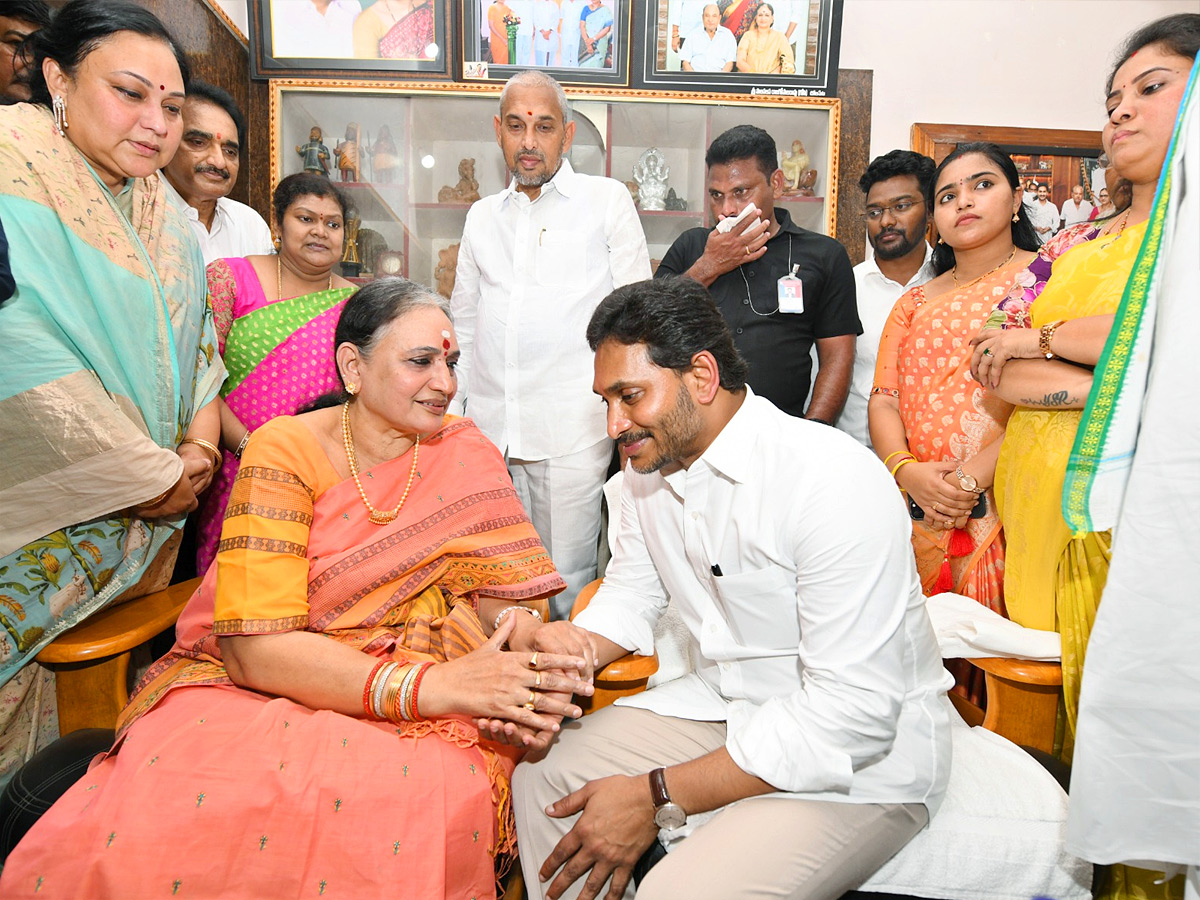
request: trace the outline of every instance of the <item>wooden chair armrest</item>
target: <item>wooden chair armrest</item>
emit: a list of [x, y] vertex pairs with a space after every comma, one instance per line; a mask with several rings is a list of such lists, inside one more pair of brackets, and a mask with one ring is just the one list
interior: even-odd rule
[[1007, 658], [974, 658], [968, 660], [971, 664], [989, 674], [1013, 682], [1031, 685], [1061, 686], [1062, 680], [1061, 663]]
[[1057, 714], [1062, 682], [1060, 663], [1000, 658], [969, 659], [972, 664], [985, 672], [987, 703], [982, 722], [982, 726], [1017, 744], [1053, 753]]
[[42, 663], [57, 664], [74, 663], [96, 660], [128, 651], [173, 625], [202, 580], [197, 578], [171, 586], [163, 590], [104, 609], [59, 636], [38, 654], [37, 660]]
[[[632, 695], [643, 691], [650, 676], [657, 672], [659, 665], [657, 655], [645, 656], [629, 654], [613, 661], [596, 672], [594, 677], [595, 693], [593, 697], [579, 702], [586, 714], [609, 705], [619, 697]], [[571, 612], [572, 620], [588, 606], [603, 579], [597, 579], [583, 588], [578, 595]]]

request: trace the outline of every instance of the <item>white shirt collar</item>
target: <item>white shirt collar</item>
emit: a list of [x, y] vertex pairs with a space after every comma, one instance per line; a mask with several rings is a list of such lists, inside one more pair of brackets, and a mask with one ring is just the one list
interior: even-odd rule
[[[168, 198], [190, 221], [200, 223], [198, 211], [188, 203], [184, 197], [178, 192], [161, 169], [159, 175]], [[218, 221], [224, 218], [228, 214], [224, 206], [226, 198], [222, 197], [217, 199], [212, 227], [204, 229], [212, 233], [218, 229]]]
[[[549, 189], [554, 190], [568, 198], [572, 196], [572, 191], [576, 174], [567, 158], [563, 156], [559, 169], [549, 181], [542, 185], [542, 191], [537, 200]], [[515, 177], [513, 177], [503, 195], [504, 200], [515, 197], [519, 193]]]
[[[910, 279], [903, 287], [907, 288], [916, 283], [922, 283], [931, 279], [926, 278], [921, 282], [917, 282], [928, 268], [932, 277], [932, 268], [931, 259], [933, 250], [929, 243], [925, 241], [925, 254], [922, 264]], [[880, 270], [874, 253], [866, 262], [864, 275], [869, 276], [876, 276], [890, 283], [897, 283]]]
[[[749, 461], [753, 456], [759, 428], [758, 422], [760, 401], [747, 384], [745, 390], [746, 394], [740, 407], [689, 469], [704, 464], [710, 469], [736, 483], [744, 482], [748, 474]], [[670, 487], [678, 496], [682, 497], [688, 470], [682, 468], [664, 477]]]

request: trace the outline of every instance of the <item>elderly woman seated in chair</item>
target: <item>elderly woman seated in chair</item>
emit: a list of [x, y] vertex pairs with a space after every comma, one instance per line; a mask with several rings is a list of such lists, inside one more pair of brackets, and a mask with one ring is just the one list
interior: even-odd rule
[[336, 331], [336, 362], [346, 391], [338, 404], [264, 424], [248, 443], [231, 497], [217, 559], [181, 617], [173, 650], [150, 669], [121, 718], [115, 747], [38, 822], [6, 862], [0, 887], [3, 896], [76, 897], [83, 884], [93, 896], [145, 896], [174, 885], [196, 896], [249, 897], [315, 895], [326, 889], [362, 896], [396, 890], [413, 897], [494, 897], [497, 859], [515, 851], [508, 779], [523, 747], [546, 745], [563, 717], [582, 714], [570, 696], [590, 696], [591, 662], [572, 654], [534, 653], [529, 638], [537, 623], [527, 602], [544, 599], [564, 587], [514, 493], [501, 456], [469, 420], [445, 417], [456, 388], [457, 344], [443, 298], [407, 281], [389, 278], [364, 288], [348, 301]]

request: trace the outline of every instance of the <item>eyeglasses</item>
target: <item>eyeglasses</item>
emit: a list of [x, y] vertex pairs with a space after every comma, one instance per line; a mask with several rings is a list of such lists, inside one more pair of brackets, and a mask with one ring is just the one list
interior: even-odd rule
[[914, 201], [910, 200], [903, 200], [890, 206], [880, 207], [874, 207], [867, 209], [863, 216], [866, 219], [873, 222], [881, 219], [884, 213], [890, 210], [896, 216], [902, 216], [918, 204]]

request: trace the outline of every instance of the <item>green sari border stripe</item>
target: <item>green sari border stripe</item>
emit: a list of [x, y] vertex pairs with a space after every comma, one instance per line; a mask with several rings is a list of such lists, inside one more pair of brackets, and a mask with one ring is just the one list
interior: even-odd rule
[[[1102, 451], [1111, 426], [1121, 385], [1127, 373], [1134, 346], [1143, 329], [1143, 314], [1157, 268], [1173, 183], [1172, 163], [1176, 154], [1183, 121], [1182, 116], [1177, 120], [1164, 162], [1163, 174], [1157, 187], [1147, 230], [1115, 316], [1114, 322], [1095, 370], [1099, 377], [1093, 382], [1068, 463], [1062, 497], [1062, 514], [1073, 535], [1079, 537], [1095, 529], [1089, 510], [1091, 493], [1100, 464]], [[1194, 66], [1180, 108], [1184, 109], [1195, 90], [1198, 68]]]
[[[222, 396], [228, 396], [276, 349], [296, 332], [352, 294], [358, 288], [336, 288], [299, 297], [271, 303], [235, 320], [226, 339], [225, 361], [228, 377], [221, 391]], [[243, 339], [242, 332], [247, 332], [253, 338]]]

